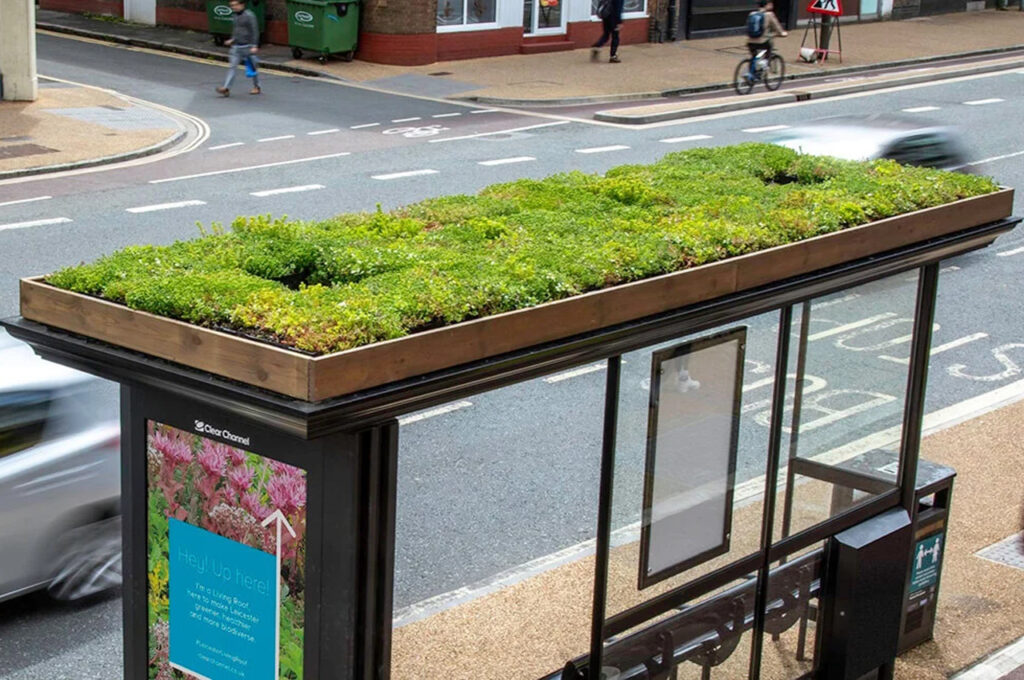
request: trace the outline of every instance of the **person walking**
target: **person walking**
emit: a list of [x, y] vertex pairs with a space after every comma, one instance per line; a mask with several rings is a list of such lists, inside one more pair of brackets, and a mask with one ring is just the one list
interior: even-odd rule
[[234, 14], [232, 36], [224, 43], [230, 46], [228, 72], [223, 86], [215, 88], [217, 92], [227, 98], [230, 94], [230, 89], [236, 74], [236, 70], [239, 65], [248, 62], [246, 70], [252, 72], [253, 84], [249, 94], [256, 95], [261, 93], [258, 70], [258, 59], [256, 55], [258, 50], [259, 34], [258, 22], [254, 12], [246, 7], [245, 0], [230, 0], [229, 5]]
[[600, 48], [611, 38], [609, 63], [621, 63], [617, 53], [620, 39], [620, 27], [622, 23], [622, 19], [624, 0], [599, 0], [597, 11], [599, 17], [602, 21], [603, 31], [601, 38], [591, 47], [591, 61], [597, 62], [600, 57]]
[[757, 0], [758, 8], [749, 13], [746, 23], [746, 27], [748, 39], [747, 44], [751, 57], [751, 64], [750, 71], [747, 75], [750, 79], [754, 79], [757, 59], [757, 55], [761, 50], [765, 50], [765, 63], [769, 62], [773, 49], [773, 40], [775, 36], [784, 37], [788, 35], [773, 11], [773, 2], [769, 0]]

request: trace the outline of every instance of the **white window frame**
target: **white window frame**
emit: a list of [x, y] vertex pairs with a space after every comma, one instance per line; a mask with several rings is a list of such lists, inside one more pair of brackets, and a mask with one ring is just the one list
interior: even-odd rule
[[[502, 2], [502, 0], [495, 0], [495, 21], [479, 23], [467, 23], [465, 20], [468, 15], [469, 5], [473, 0], [457, 0], [463, 3], [463, 23], [459, 24], [447, 24], [449, 25], [436, 24], [437, 32], [458, 32], [482, 30], [488, 30], [502, 28], [499, 20]], [[439, 0], [439, 4], [444, 1], [446, 0]]]

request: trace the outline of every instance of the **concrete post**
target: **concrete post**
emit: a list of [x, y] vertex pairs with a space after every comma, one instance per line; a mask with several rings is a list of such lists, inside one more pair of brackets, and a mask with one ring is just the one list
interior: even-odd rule
[[14, 101], [34, 101], [37, 97], [35, 22], [35, 0], [0, 0], [0, 72], [3, 78], [3, 99]]

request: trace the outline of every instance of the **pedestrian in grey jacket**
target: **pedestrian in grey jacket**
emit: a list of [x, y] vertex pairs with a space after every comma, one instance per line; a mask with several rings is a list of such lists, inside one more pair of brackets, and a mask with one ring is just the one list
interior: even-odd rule
[[229, 5], [234, 13], [234, 24], [231, 38], [225, 41], [225, 45], [230, 45], [228, 72], [223, 86], [216, 88], [217, 92], [225, 97], [229, 96], [231, 86], [235, 76], [237, 67], [245, 61], [248, 56], [252, 66], [253, 78], [253, 86], [249, 94], [256, 95], [261, 93], [259, 81], [257, 56], [259, 39], [259, 31], [257, 19], [253, 11], [246, 8], [245, 0], [230, 0]]

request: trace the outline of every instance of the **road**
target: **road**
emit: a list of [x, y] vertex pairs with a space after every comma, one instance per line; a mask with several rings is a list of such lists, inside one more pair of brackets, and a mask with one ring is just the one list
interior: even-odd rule
[[[199, 149], [155, 163], [0, 184], [0, 317], [16, 314], [16, 279], [43, 273], [136, 243], [164, 243], [197, 235], [196, 222], [228, 224], [238, 214], [268, 213], [312, 220], [347, 211], [389, 208], [436, 195], [473, 192], [492, 183], [565, 171], [602, 172], [618, 164], [651, 162], [672, 150], [759, 140], [809, 117], [908, 110], [961, 127], [977, 169], [1010, 186], [1024, 186], [1024, 130], [1013, 124], [1022, 102], [1024, 72], [1015, 71], [855, 96], [635, 128], [568, 120], [554, 110], [514, 112], [371, 91], [326, 81], [266, 74], [262, 97], [216, 98], [211, 92], [223, 74], [218, 65], [63, 38], [39, 36], [39, 66], [41, 74], [105, 87], [195, 115], [209, 125], [209, 137]], [[595, 365], [563, 376], [546, 376], [402, 420], [396, 601], [399, 607], [479, 582], [593, 537], [600, 444], [603, 370]], [[892, 427], [900, 420], [914, 282], [909, 274], [816, 302], [812, 313], [808, 392], [812, 403], [799, 437], [802, 456]], [[1019, 231], [1003, 236], [994, 247], [943, 263], [926, 412], [950, 407], [1018, 382], [1024, 361], [1020, 308], [1024, 239]], [[31, 598], [0, 609], [0, 679], [119, 678], [119, 602], [115, 597], [68, 610]], [[625, 356], [615, 515], [617, 528], [634, 522], [641, 485], [651, 349]], [[767, 415], [777, 314], [749, 320], [739, 462], [740, 481], [763, 469]], [[447, 528], [443, 542], [430, 532], [438, 525]], [[27, 222], [45, 223], [31, 228], [6, 228]], [[17, 637], [25, 646], [5, 643]]]

